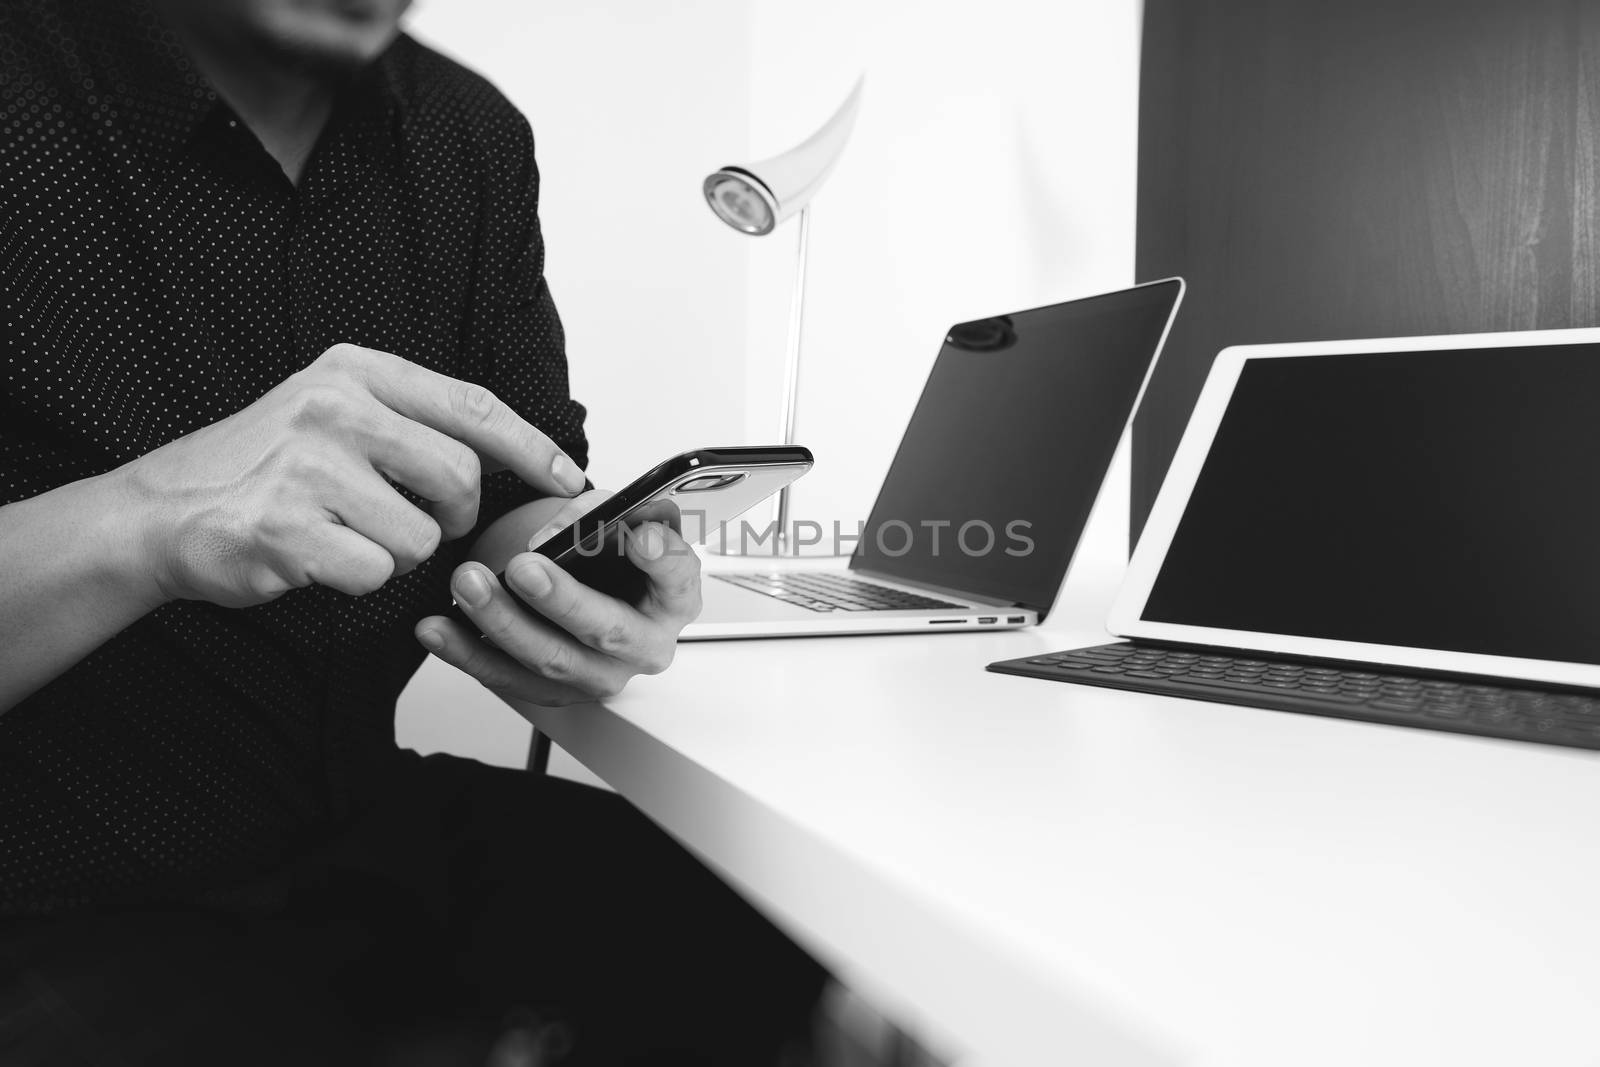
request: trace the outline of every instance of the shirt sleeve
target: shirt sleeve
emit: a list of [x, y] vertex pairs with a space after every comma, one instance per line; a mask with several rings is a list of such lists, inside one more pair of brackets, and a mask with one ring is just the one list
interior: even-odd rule
[[[502, 201], [497, 210], [491, 205], [481, 298], [473, 346], [485, 361], [482, 383], [534, 426], [546, 434], [581, 467], [588, 467], [588, 447], [584, 431], [585, 408], [570, 396], [564, 332], [545, 274], [545, 247], [538, 216], [539, 178], [531, 129], [519, 118], [507, 196], [490, 187], [488, 197]], [[514, 508], [543, 495], [506, 470], [487, 475], [483, 479], [480, 529]]]

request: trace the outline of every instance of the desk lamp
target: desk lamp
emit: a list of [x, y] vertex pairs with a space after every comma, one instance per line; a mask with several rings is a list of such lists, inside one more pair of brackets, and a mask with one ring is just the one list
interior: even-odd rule
[[[789, 323], [781, 430], [783, 444], [794, 444], [798, 395], [809, 222], [809, 204], [839, 159], [853, 129], [862, 96], [863, 75], [831, 118], [808, 139], [786, 152], [761, 162], [723, 167], [706, 177], [702, 185], [705, 199], [717, 217], [739, 233], [764, 237], [793, 215], [799, 215], [797, 261]], [[794, 554], [789, 527], [789, 487], [779, 492], [776, 507], [776, 549], [779, 554]]]

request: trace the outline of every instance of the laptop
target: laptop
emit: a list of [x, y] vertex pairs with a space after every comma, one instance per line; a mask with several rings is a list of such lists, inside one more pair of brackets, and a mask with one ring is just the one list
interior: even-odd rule
[[1115, 602], [1108, 630], [1128, 641], [991, 664], [992, 671], [1263, 708], [1600, 749], [1600, 329], [1238, 347], [1221, 352], [1208, 376]]
[[1033, 625], [1047, 614], [1061, 586], [1117, 447], [1150, 374], [1185, 291], [1182, 279], [1170, 279], [1039, 308], [958, 324], [949, 330], [866, 524], [849, 531], [854, 551], [847, 564], [819, 568], [780, 562], [733, 572], [707, 572], [702, 614], [682, 635], [683, 640], [1012, 628]]

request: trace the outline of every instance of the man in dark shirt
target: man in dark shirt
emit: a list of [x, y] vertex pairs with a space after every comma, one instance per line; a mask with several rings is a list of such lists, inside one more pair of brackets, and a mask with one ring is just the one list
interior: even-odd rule
[[[698, 564], [672, 528], [651, 522], [632, 531], [627, 552], [652, 589], [636, 606], [585, 589], [526, 548], [535, 532], [585, 509], [583, 409], [569, 397], [561, 328], [544, 275], [532, 138], [524, 119], [485, 81], [396, 32], [406, 0], [0, 0], [0, 559], [0, 1030], [0, 1063], [473, 1063], [536, 1032], [573, 1047], [571, 1062], [769, 1062], [821, 982], [814, 965], [615, 797], [551, 780], [401, 752], [393, 744], [393, 704], [427, 649], [503, 694], [553, 705], [614, 693], [634, 674], [666, 668], [678, 631], [699, 610]], [[453, 596], [493, 644], [440, 615]]]

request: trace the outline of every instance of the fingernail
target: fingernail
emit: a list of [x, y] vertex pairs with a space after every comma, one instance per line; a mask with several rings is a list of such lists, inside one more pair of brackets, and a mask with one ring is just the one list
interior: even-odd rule
[[582, 472], [569, 457], [564, 454], [559, 454], [552, 463], [551, 474], [556, 481], [571, 494], [576, 494], [582, 491], [585, 485], [585, 478]]
[[543, 526], [530, 537], [527, 546], [528, 551], [534, 551], [558, 530], [556, 524], [550, 523]]
[[665, 547], [664, 537], [659, 524], [651, 522], [643, 524], [634, 530], [633, 534], [636, 547], [640, 554], [649, 560], [656, 560], [663, 554]]
[[491, 589], [486, 579], [480, 571], [474, 569], [466, 571], [456, 579], [455, 587], [457, 597], [469, 607], [481, 607], [487, 604], [491, 597]]
[[540, 598], [548, 594], [553, 586], [551, 578], [546, 571], [543, 564], [536, 559], [528, 559], [517, 564], [510, 576], [516, 584], [519, 592], [531, 597]]
[[419, 642], [429, 651], [435, 653], [440, 652], [445, 646], [444, 637], [436, 630], [430, 629], [421, 632], [418, 636]]

